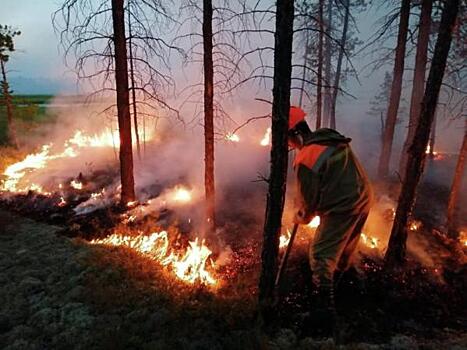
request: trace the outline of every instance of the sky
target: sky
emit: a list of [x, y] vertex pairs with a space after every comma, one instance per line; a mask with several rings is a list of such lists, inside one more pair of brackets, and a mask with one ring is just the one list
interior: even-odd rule
[[[19, 93], [57, 93], [61, 92], [72, 93], [77, 92], [75, 75], [65, 66], [62, 47], [60, 48], [58, 36], [55, 32], [52, 23], [52, 13], [61, 6], [61, 0], [2, 0], [2, 10], [0, 14], [0, 23], [11, 25], [23, 32], [16, 40], [16, 46], [17, 50], [12, 57], [8, 67], [12, 88]], [[369, 99], [377, 93], [386, 70], [390, 71], [392, 67], [386, 67], [370, 74], [366, 71], [360, 71], [360, 85], [354, 78], [346, 83], [346, 89], [356, 97], [356, 99], [346, 98], [341, 99], [338, 108], [338, 114], [341, 121], [340, 127], [346, 132], [350, 130], [355, 134], [355, 126], [357, 125], [363, 139], [367, 138], [366, 132], [370, 133], [371, 138], [375, 138], [379, 131], [379, 120], [368, 120]], [[357, 21], [360, 33], [360, 39], [364, 41], [376, 30], [377, 26], [374, 21], [384, 13], [387, 8], [383, 7], [378, 9], [374, 8], [358, 16]], [[359, 71], [365, 66], [371, 58], [364, 54], [354, 58], [354, 64]], [[292, 97], [292, 103], [297, 103], [298, 99], [296, 95]], [[408, 59], [408, 64], [413, 65], [412, 60]]]

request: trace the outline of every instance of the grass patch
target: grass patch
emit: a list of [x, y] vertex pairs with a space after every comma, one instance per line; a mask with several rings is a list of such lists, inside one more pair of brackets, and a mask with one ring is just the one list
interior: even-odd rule
[[[52, 113], [50, 113], [45, 105], [50, 102], [54, 96], [50, 95], [13, 95], [13, 105], [14, 120], [18, 137], [21, 143], [21, 139], [27, 139], [40, 125], [54, 121], [56, 116]], [[7, 145], [7, 119], [6, 106], [0, 106], [0, 145]]]

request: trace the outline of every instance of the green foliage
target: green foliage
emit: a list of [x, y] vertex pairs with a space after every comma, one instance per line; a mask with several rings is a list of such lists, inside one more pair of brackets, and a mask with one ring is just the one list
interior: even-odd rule
[[4, 25], [0, 25], [0, 58], [3, 62], [7, 62], [9, 58], [9, 54], [8, 53], [15, 51], [14, 44], [14, 37], [19, 35], [22, 33], [19, 31], [15, 30], [10, 26]]

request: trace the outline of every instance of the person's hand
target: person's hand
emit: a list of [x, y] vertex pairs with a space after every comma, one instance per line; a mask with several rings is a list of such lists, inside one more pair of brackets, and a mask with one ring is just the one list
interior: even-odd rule
[[309, 217], [308, 218], [302, 210], [297, 210], [299, 211], [296, 211], [294, 216], [293, 221], [295, 224], [304, 225], [308, 224], [311, 221]]

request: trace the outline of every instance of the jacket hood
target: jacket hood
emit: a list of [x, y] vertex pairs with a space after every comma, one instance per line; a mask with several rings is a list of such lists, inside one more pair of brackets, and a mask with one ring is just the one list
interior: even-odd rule
[[320, 128], [311, 133], [304, 144], [313, 144], [311, 143], [320, 144], [326, 144], [331, 143], [336, 144], [343, 143], [347, 144], [351, 142], [351, 138], [348, 138], [336, 131], [332, 129], [326, 128]]

